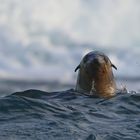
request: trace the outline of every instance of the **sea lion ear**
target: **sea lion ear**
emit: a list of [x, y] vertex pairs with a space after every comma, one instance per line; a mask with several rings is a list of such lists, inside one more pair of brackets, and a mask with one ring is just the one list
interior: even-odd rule
[[112, 67], [117, 70], [117, 67], [113, 64], [111, 64]]
[[79, 68], [80, 70], [80, 65], [78, 65], [75, 70], [75, 73]]

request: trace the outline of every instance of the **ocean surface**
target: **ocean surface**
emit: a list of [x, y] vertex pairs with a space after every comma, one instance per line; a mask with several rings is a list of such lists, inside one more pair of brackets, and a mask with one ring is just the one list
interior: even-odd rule
[[[140, 140], [140, 26], [140, 1], [136, 0], [118, 0], [114, 1], [110, 0], [103, 1], [87, 0], [59, 0], [30, 0], [26, 1], [20, 0], [0, 0], [0, 140], [30, 140], [34, 139], [39, 140], [99, 140]], [[83, 95], [74, 91], [77, 75], [74, 71], [84, 55], [93, 50], [103, 51], [109, 57], [113, 64], [117, 67], [118, 71], [113, 71], [116, 79], [118, 88], [126, 87], [129, 94], [121, 94], [111, 99], [106, 100]]]
[[29, 90], [22, 92], [17, 92], [8, 96], [4, 97], [0, 99], [0, 140], [29, 140], [33, 139], [38, 140], [46, 140], [44, 139], [53, 140], [136, 140], [140, 139], [140, 94], [132, 92], [130, 93], [121, 93], [115, 97], [110, 99], [103, 99], [90, 97], [76, 92], [73, 89], [65, 91], [48, 93], [43, 91], [35, 90]]

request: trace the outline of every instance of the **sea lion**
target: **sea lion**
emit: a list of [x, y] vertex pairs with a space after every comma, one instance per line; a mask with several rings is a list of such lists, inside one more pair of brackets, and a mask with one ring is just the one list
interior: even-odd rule
[[76, 67], [75, 72], [79, 69], [76, 86], [76, 91], [85, 93], [86, 94], [91, 95], [95, 95], [101, 97], [109, 98], [115, 95], [116, 88], [116, 84], [114, 76], [112, 71], [112, 67], [116, 69], [117, 71], [117, 67], [113, 64], [111, 62], [109, 58], [103, 53], [97, 51], [93, 51], [85, 55], [79, 65]]

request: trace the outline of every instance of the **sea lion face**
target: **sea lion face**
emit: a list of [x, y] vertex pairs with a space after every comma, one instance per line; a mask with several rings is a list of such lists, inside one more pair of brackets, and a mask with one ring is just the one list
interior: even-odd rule
[[113, 71], [112, 73], [112, 68], [113, 66], [116, 70], [117, 69], [111, 62], [109, 58], [104, 54], [100, 52], [94, 51], [92, 52], [91, 52], [86, 55], [85, 55], [80, 64], [75, 70], [79, 69], [79, 72], [77, 80], [76, 89], [76, 90], [92, 94], [96, 94], [102, 97], [106, 97], [111, 96], [115, 94], [116, 85], [114, 80]]

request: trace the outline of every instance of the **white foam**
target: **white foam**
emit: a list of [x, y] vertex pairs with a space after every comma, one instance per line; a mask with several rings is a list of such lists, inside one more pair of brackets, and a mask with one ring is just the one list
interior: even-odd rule
[[112, 62], [118, 67], [118, 71], [114, 72], [118, 76], [140, 77], [139, 71], [140, 65], [139, 61], [140, 55], [140, 32], [139, 28], [140, 22], [140, 2], [135, 0], [130, 0], [124, 1], [120, 0], [114, 1], [110, 0], [104, 1], [100, 0], [96, 1], [83, 1], [79, 0], [73, 1], [69, 1], [63, 0], [59, 1], [51, 0], [30, 0], [26, 1], [20, 0], [0, 0], [0, 72], [0, 77], [7, 78], [41, 79], [58, 80], [62, 82], [72, 82], [76, 75], [74, 72], [75, 67], [78, 65], [83, 55], [92, 50], [97, 50], [105, 51], [110, 57]]

